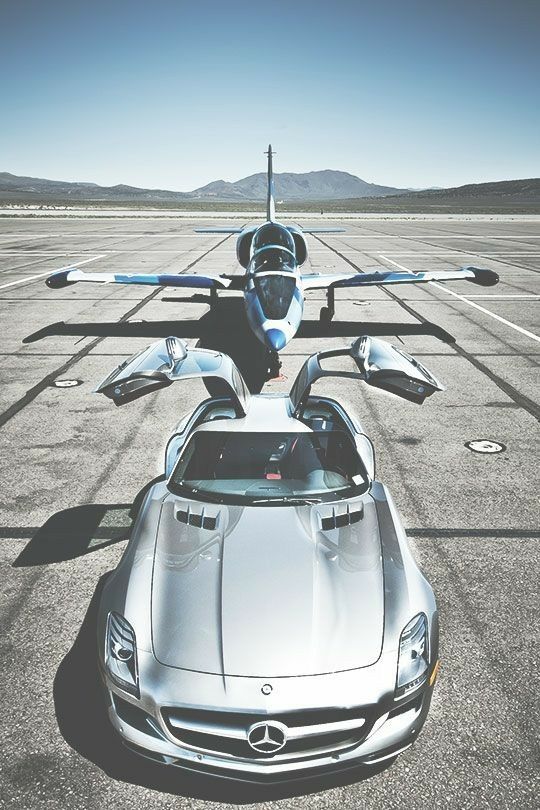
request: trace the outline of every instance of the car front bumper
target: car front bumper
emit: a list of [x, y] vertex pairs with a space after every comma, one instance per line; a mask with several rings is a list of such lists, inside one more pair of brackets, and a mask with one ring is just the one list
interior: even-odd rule
[[157, 762], [243, 781], [266, 783], [282, 782], [312, 777], [356, 767], [372, 766], [396, 756], [410, 746], [416, 739], [428, 714], [433, 687], [427, 685], [399, 703], [389, 713], [388, 706], [380, 706], [381, 712], [370, 724], [370, 729], [359, 743], [318, 754], [312, 751], [305, 756], [300, 753], [260, 759], [233, 756], [184, 745], [172, 735], [160, 712], [145, 712], [137, 699], [122, 692], [105, 677], [105, 683], [110, 721], [126, 746], [137, 754]]

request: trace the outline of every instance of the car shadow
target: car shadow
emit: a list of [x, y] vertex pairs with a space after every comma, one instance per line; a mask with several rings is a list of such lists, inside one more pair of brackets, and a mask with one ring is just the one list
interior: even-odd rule
[[290, 783], [271, 785], [258, 785], [155, 763], [133, 753], [125, 747], [109, 722], [97, 666], [96, 645], [98, 606], [109, 572], [100, 579], [74, 643], [57, 670], [53, 686], [53, 694], [56, 717], [60, 733], [71, 748], [105, 772], [111, 778], [157, 791], [187, 798], [229, 803], [238, 805], [284, 799], [310, 794], [363, 781], [387, 769], [393, 761], [369, 768], [357, 768], [333, 775], [300, 780]]
[[[23, 343], [33, 343], [51, 336], [141, 338], [156, 339], [173, 336], [185, 339], [194, 339], [200, 347], [227, 353], [237, 365], [252, 393], [259, 393], [265, 382], [276, 374], [276, 369], [269, 361], [269, 352], [254, 335], [246, 318], [243, 299], [236, 297], [222, 297], [215, 308], [206, 312], [199, 319], [88, 323], [73, 323], [59, 322], [51, 324], [25, 337]], [[344, 337], [355, 338], [364, 334], [373, 336], [430, 335], [446, 343], [455, 343], [455, 338], [439, 326], [430, 322], [417, 323], [344, 321], [336, 320], [326, 326], [317, 320], [303, 320], [295, 337], [312, 339], [321, 338]], [[207, 300], [207, 296], [194, 296], [184, 299], [165, 299], [200, 302], [201, 298]]]
[[[132, 523], [149, 488], [165, 477], [159, 476], [147, 483], [137, 494], [132, 504], [85, 504], [60, 511], [53, 515], [40, 528], [30, 527], [17, 529], [17, 536], [30, 536], [30, 540], [12, 564], [15, 567], [26, 567], [49, 564], [76, 558], [122, 541], [129, 537]], [[11, 536], [10, 530], [6, 526], [4, 534]]]

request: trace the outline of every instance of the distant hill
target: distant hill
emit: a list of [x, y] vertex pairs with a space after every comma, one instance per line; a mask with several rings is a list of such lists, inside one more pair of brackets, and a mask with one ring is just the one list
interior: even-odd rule
[[[0, 174], [0, 198], [4, 200], [25, 198], [29, 200], [33, 197], [37, 199], [48, 197], [52, 201], [57, 200], [121, 202], [125, 201], [176, 202], [192, 199], [202, 200], [244, 201], [248, 202], [264, 200], [266, 193], [266, 174], [258, 173], [234, 182], [216, 181], [190, 192], [181, 192], [158, 189], [143, 189], [126, 185], [117, 185], [109, 187], [100, 186], [94, 183], [54, 181], [38, 178], [18, 176], [4, 172]], [[353, 197], [375, 197], [401, 193], [406, 190], [369, 183], [349, 173], [331, 170], [325, 170], [301, 174], [287, 173], [275, 175], [276, 197], [286, 200], [300, 200], [343, 199]]]
[[[325, 212], [431, 212], [435, 213], [468, 212], [540, 212], [540, 178], [471, 184], [445, 189], [410, 190], [372, 184], [348, 173], [332, 170], [323, 170], [301, 174], [289, 173], [277, 174], [275, 178], [277, 200], [290, 211], [317, 210], [324, 208]], [[234, 182], [218, 180], [190, 192], [182, 192], [159, 189], [143, 189], [122, 184], [109, 187], [100, 186], [94, 183], [54, 181], [37, 178], [20, 176], [0, 172], [0, 203], [47, 205], [78, 205], [83, 204], [170, 208], [206, 210], [244, 210], [248, 206], [254, 210], [263, 210], [266, 193], [266, 174], [258, 173]]]
[[[290, 200], [329, 200], [353, 198], [379, 197], [407, 192], [409, 190], [369, 183], [350, 173], [328, 169], [304, 173], [276, 173], [275, 178], [275, 191], [277, 199]], [[230, 200], [243, 199], [249, 201], [264, 199], [267, 185], [266, 174], [261, 172], [247, 177], [232, 183], [221, 180], [213, 182], [190, 193], [191, 197]]]
[[500, 181], [465, 185], [444, 189], [428, 189], [408, 193], [407, 197], [411, 199], [428, 200], [434, 202], [438, 200], [444, 201], [451, 200], [468, 200], [480, 198], [495, 198], [512, 200], [518, 198], [523, 201], [540, 201], [540, 178]]
[[164, 190], [154, 190], [142, 189], [121, 184], [109, 187], [100, 186], [94, 183], [55, 181], [45, 179], [14, 175], [6, 172], [0, 172], [0, 198], [6, 200], [10, 198], [19, 198], [24, 197], [30, 199], [33, 195], [37, 198], [47, 198], [51, 200], [98, 201], [172, 201], [183, 200], [189, 197], [189, 194]]

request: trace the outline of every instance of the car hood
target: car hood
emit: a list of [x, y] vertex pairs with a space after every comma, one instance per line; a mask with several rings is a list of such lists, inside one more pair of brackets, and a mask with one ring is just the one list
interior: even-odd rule
[[199, 502], [189, 502], [171, 495], [164, 501], [160, 515], [154, 562], [152, 589], [152, 638], [155, 657], [163, 665], [221, 675], [270, 677], [312, 675], [370, 666], [380, 657], [384, 619], [384, 597], [380, 539], [375, 506], [369, 494], [354, 502], [295, 507], [251, 507], [203, 505]]

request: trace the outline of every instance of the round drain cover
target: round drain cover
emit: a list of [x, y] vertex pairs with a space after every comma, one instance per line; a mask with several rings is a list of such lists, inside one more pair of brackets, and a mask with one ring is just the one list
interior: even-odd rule
[[53, 385], [58, 388], [64, 388], [75, 387], [83, 383], [81, 380], [73, 379], [65, 379], [61, 380], [56, 380]]
[[506, 450], [506, 446], [504, 444], [488, 439], [477, 439], [465, 443], [465, 447], [474, 452], [485, 454], [493, 454], [502, 452]]

